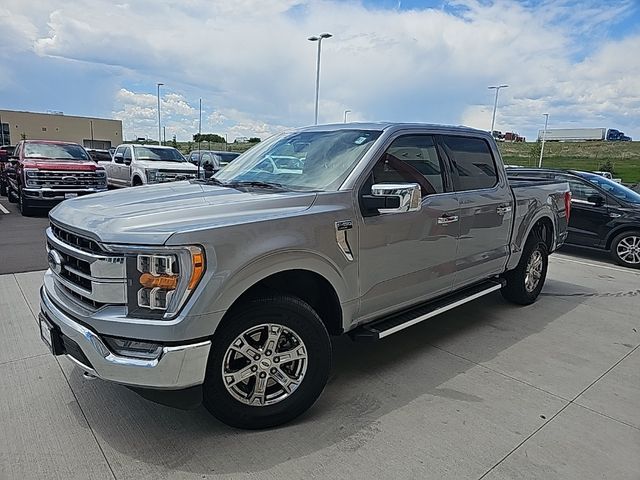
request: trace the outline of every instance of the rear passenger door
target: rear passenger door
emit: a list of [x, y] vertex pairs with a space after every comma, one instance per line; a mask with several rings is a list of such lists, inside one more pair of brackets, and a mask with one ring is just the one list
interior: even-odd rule
[[458, 244], [457, 273], [454, 284], [455, 289], [472, 284], [503, 272], [510, 252], [509, 245], [514, 207], [512, 193], [503, 170], [498, 168], [496, 160], [497, 152], [493, 151], [488, 141], [478, 137], [443, 135], [441, 141], [453, 166], [454, 184], [460, 204], [460, 234]]
[[[597, 247], [603, 244], [609, 229], [607, 224], [612, 220], [609, 216], [608, 196], [601, 192], [587, 181], [573, 177], [558, 178], [569, 183], [572, 196], [571, 203], [571, 212], [568, 229], [567, 243], [591, 247]], [[593, 200], [598, 196], [603, 198], [604, 202], [597, 205]]]

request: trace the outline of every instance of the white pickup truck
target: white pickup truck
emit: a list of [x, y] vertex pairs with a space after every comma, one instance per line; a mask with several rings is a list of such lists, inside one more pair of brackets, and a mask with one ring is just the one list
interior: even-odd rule
[[187, 161], [179, 151], [172, 147], [151, 145], [123, 144], [118, 146], [111, 161], [99, 162], [105, 169], [107, 173], [107, 179], [109, 187], [123, 187], [195, 179], [198, 174], [198, 168]]

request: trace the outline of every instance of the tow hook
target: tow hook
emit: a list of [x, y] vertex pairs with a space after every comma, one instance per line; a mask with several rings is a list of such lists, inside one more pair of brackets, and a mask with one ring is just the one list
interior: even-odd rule
[[87, 380], [93, 380], [97, 378], [95, 375], [91, 374], [90, 373], [85, 371], [83, 374], [83, 378]]

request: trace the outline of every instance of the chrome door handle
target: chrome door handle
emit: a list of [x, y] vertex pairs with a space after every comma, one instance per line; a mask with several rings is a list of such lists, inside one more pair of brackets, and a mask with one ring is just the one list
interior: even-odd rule
[[612, 218], [618, 218], [622, 216], [623, 215], [616, 213], [612, 212], [608, 215]]
[[438, 217], [437, 222], [440, 225], [446, 225], [452, 223], [457, 222], [459, 217], [457, 216], [453, 216], [443, 215], [445, 216]]
[[496, 211], [498, 215], [504, 215], [512, 210], [510, 206], [499, 206]]

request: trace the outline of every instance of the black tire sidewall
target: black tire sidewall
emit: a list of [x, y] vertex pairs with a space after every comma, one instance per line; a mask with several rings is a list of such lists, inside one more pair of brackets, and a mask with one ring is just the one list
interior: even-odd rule
[[611, 247], [610, 252], [614, 260], [620, 265], [629, 268], [640, 268], [640, 264], [633, 264], [626, 261], [619, 257], [617, 250], [618, 244], [625, 238], [629, 236], [636, 236], [640, 237], [640, 231], [633, 230], [631, 231], [626, 231], [616, 236], [611, 243]]
[[[321, 320], [309, 305], [295, 297], [286, 296], [252, 300], [231, 312], [229, 316], [217, 330], [213, 338], [203, 390], [205, 407], [220, 420], [231, 426], [250, 429], [265, 428], [285, 423], [300, 415], [310, 407], [319, 396], [327, 382], [331, 364], [331, 348], [329, 336]], [[259, 407], [246, 405], [234, 398], [224, 386], [221, 372], [223, 359], [228, 346], [244, 331], [253, 326], [265, 323], [277, 323], [294, 331], [304, 342], [308, 357], [307, 371], [301, 384], [289, 397], [273, 405]]]
[[[526, 242], [521, 259], [517, 267], [505, 275], [507, 285], [502, 289], [502, 293], [505, 298], [510, 301], [522, 305], [528, 305], [534, 303], [541, 292], [545, 282], [548, 269], [548, 250], [546, 245], [539, 237], [530, 237]], [[540, 251], [543, 257], [543, 270], [538, 284], [534, 290], [530, 292], [525, 288], [526, 268], [529, 260], [536, 250]]]

